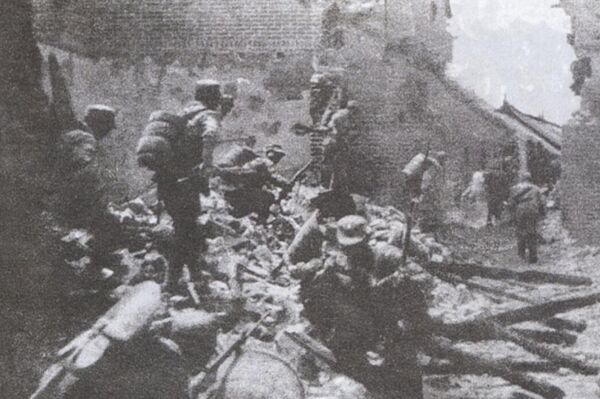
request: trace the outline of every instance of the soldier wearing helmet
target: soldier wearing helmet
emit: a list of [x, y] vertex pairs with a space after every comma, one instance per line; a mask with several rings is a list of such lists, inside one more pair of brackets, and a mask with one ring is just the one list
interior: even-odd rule
[[384, 397], [399, 397], [422, 398], [422, 374], [417, 362], [417, 350], [427, 332], [427, 309], [425, 298], [424, 272], [415, 264], [402, 265], [402, 251], [393, 245], [382, 243], [372, 244], [367, 220], [361, 216], [351, 215], [342, 218], [336, 223], [334, 247], [321, 259], [298, 265], [292, 271], [302, 279], [301, 294], [307, 318], [327, 335], [326, 342], [346, 374], [364, 384], [367, 389], [373, 392], [382, 393]]
[[208, 193], [208, 179], [213, 163], [213, 153], [218, 141], [222, 117], [232, 108], [222, 109], [222, 96], [219, 82], [207, 79], [196, 82], [194, 100], [177, 115], [161, 111], [153, 112], [138, 145], [138, 164], [153, 171], [159, 198], [165, 205], [165, 209], [173, 219], [175, 234], [175, 245], [170, 262], [168, 277], [165, 283], [167, 289], [172, 291], [176, 288], [183, 266], [187, 265], [194, 280], [200, 280], [201, 261], [200, 256], [205, 247], [204, 236], [196, 222], [201, 213], [200, 192]]
[[116, 112], [114, 108], [100, 104], [93, 104], [87, 106], [84, 117], [84, 130], [85, 130], [93, 134], [96, 139], [99, 140], [107, 136], [110, 132], [116, 128], [115, 118]]
[[515, 223], [518, 254], [521, 259], [527, 259], [529, 263], [535, 263], [538, 261], [537, 250], [537, 244], [538, 236], [537, 225], [541, 216], [545, 214], [545, 209], [541, 191], [539, 187], [532, 183], [531, 173], [525, 172], [521, 177], [520, 182], [511, 188], [510, 195], [508, 202], [508, 208]]
[[274, 171], [274, 168], [286, 154], [280, 145], [272, 144], [265, 148], [265, 156], [260, 156], [251, 149], [246, 147], [233, 147], [220, 164], [216, 173], [222, 178], [223, 184], [224, 197], [233, 208], [232, 215], [236, 217], [242, 217], [252, 213], [257, 213], [260, 222], [266, 222], [270, 214], [270, 207], [275, 203], [275, 197], [272, 189], [277, 187], [283, 190], [288, 190], [289, 182]]
[[332, 81], [325, 75], [320, 73], [316, 73], [311, 76], [310, 83], [310, 95], [309, 112], [314, 126], [317, 125], [321, 122], [321, 119], [334, 92], [335, 87]]

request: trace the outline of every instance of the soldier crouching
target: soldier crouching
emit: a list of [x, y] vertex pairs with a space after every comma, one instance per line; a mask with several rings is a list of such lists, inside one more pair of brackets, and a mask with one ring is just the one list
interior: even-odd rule
[[301, 294], [307, 318], [315, 325], [326, 344], [333, 352], [343, 372], [360, 382], [370, 391], [388, 397], [422, 398], [422, 374], [417, 361], [417, 351], [426, 336], [428, 321], [424, 282], [414, 276], [425, 275], [416, 265], [402, 266], [402, 251], [396, 247], [386, 244], [370, 245], [366, 219], [360, 216], [352, 215], [338, 220], [336, 247], [323, 260], [317, 259], [296, 267], [294, 274], [302, 279]]

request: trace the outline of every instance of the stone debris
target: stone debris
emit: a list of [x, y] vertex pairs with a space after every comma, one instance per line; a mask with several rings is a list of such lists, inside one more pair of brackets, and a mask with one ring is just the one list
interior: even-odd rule
[[[114, 326], [102, 333], [127, 342], [132, 336], [128, 331], [143, 329], [157, 336], [158, 345], [182, 358], [202, 350], [206, 361], [225, 350], [227, 345], [217, 345], [216, 355], [210, 342], [232, 342], [242, 334], [246, 326], [262, 316], [260, 324], [253, 334], [252, 345], [243, 346], [249, 351], [258, 348], [274, 357], [274, 362], [286, 362], [301, 381], [306, 397], [315, 399], [370, 398], [364, 387], [350, 378], [336, 373], [327, 361], [316, 359], [313, 352], [283, 337], [287, 330], [309, 335], [313, 327], [303, 316], [298, 293], [298, 272], [305, 263], [320, 262], [315, 258], [322, 251], [326, 251], [335, 231], [335, 221], [317, 222], [315, 212], [309, 208], [310, 200], [317, 194], [312, 187], [298, 186], [269, 219], [266, 225], [259, 224], [254, 215], [236, 219], [229, 214], [230, 209], [218, 189], [218, 184], [212, 181], [210, 185], [217, 188], [202, 198], [204, 212], [198, 221], [204, 227], [208, 246], [204, 258], [208, 270], [214, 278], [198, 295], [199, 307], [188, 293], [169, 295], [164, 294], [136, 319]], [[163, 282], [169, 265], [168, 256], [172, 246], [173, 227], [171, 218], [166, 214], [158, 214], [139, 198], [121, 205], [110, 204], [109, 211], [133, 240], [125, 240], [128, 245], [113, 251], [102, 269], [109, 272], [110, 285], [105, 284], [87, 289], [120, 303], [142, 284]], [[438, 265], [442, 268], [456, 260], [450, 248], [416, 228], [411, 231], [409, 259], [404, 270], [412, 279], [421, 280], [428, 293], [429, 313], [433, 320], [445, 323], [457, 323], [520, 306], [518, 302], [497, 298], [474, 290], [468, 285], [443, 281], [426, 273], [418, 264]], [[362, 207], [367, 217], [372, 245], [392, 244], [400, 252], [406, 232], [406, 216], [395, 208], [379, 206], [363, 198]], [[85, 230], [65, 231], [62, 240], [65, 271], [81, 279], [94, 262], [92, 249], [94, 237]], [[536, 358], [512, 343], [501, 343], [506, 346], [488, 361], [529, 361]], [[469, 356], [483, 353], [481, 342], [456, 348]], [[104, 343], [92, 343], [89, 357], [81, 357], [81, 362], [92, 365], [95, 357], [102, 356], [97, 348]], [[39, 387], [47, 385], [49, 371]], [[573, 256], [589, 257], [593, 254], [578, 253]], [[302, 240], [303, 235], [311, 236], [310, 241]], [[497, 344], [489, 343], [489, 348], [498, 348]], [[73, 291], [81, 291], [81, 287], [72, 287]], [[141, 324], [134, 320], [147, 320]]]

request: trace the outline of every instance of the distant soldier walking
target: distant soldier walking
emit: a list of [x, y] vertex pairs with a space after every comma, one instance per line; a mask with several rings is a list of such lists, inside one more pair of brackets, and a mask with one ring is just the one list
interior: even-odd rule
[[508, 176], [504, 169], [495, 167], [485, 173], [485, 189], [488, 212], [487, 213], [487, 225], [497, 224], [501, 219], [504, 202], [508, 199], [509, 193], [509, 188], [510, 184], [508, 180]]
[[518, 252], [519, 257], [525, 259], [527, 252], [529, 263], [536, 263], [538, 259], [537, 252], [537, 226], [540, 216], [544, 215], [545, 211], [540, 188], [531, 182], [531, 174], [525, 173], [522, 177], [520, 182], [512, 187], [508, 203], [515, 225], [516, 229]]

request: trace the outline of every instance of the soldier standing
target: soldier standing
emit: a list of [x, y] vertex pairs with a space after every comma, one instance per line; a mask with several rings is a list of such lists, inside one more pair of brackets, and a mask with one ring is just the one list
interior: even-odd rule
[[507, 173], [504, 171], [503, 167], [495, 167], [485, 173], [485, 187], [487, 206], [488, 210], [487, 215], [487, 225], [497, 224], [501, 218], [504, 203], [508, 198], [509, 192], [509, 185]]
[[419, 224], [423, 232], [430, 232], [436, 235], [442, 226], [445, 216], [444, 192], [446, 184], [445, 173], [447, 154], [442, 151], [437, 151], [429, 159], [432, 165], [424, 172], [420, 190], [422, 194], [422, 199], [419, 205], [419, 211], [420, 215]]
[[520, 182], [511, 188], [508, 204], [515, 224], [516, 230], [518, 254], [523, 260], [528, 252], [528, 263], [536, 263], [538, 259], [537, 252], [538, 237], [537, 230], [537, 225], [540, 218], [545, 212], [541, 191], [539, 187], [532, 183], [530, 173], [524, 173]]
[[200, 278], [200, 254], [205, 248], [204, 238], [197, 223], [201, 210], [200, 193], [208, 190], [207, 175], [209, 175], [213, 164], [213, 152], [216, 146], [222, 117], [220, 84], [212, 80], [201, 80], [196, 83], [195, 101], [188, 105], [180, 115], [171, 115], [164, 113], [156, 113], [147, 126], [137, 148], [138, 164], [155, 172], [153, 179], [157, 184], [158, 198], [164, 202], [166, 210], [173, 219], [175, 234], [175, 244], [166, 283], [166, 290], [172, 290], [176, 288], [183, 266], [187, 265], [194, 280]]

